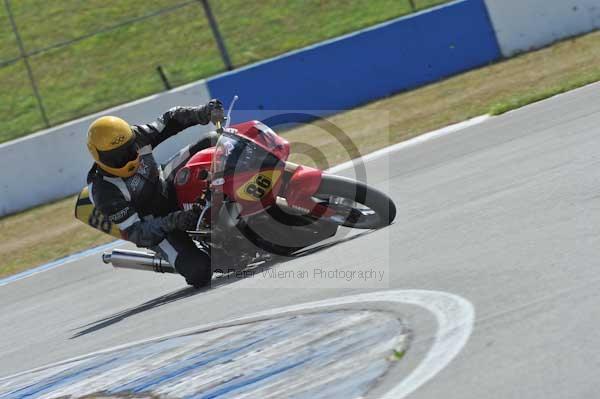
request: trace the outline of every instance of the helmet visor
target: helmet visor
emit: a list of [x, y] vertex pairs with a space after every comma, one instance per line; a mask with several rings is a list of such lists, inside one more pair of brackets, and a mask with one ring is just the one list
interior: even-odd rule
[[126, 143], [118, 148], [107, 151], [102, 151], [98, 150], [99, 158], [102, 163], [109, 167], [114, 168], [121, 168], [125, 166], [128, 162], [135, 160], [138, 156], [138, 146], [135, 140], [135, 135]]

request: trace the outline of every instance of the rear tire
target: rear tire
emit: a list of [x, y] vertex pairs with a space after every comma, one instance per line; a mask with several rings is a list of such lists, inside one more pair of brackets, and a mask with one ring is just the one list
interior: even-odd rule
[[[374, 211], [375, 215], [361, 216], [356, 220], [346, 219], [341, 225], [348, 227], [366, 229], [375, 229], [384, 227], [390, 225], [396, 217], [396, 208], [394, 203], [390, 197], [382, 192], [362, 182], [339, 176], [323, 174], [321, 183], [315, 197], [322, 199], [330, 197], [336, 197], [346, 199], [365, 206], [371, 210]], [[335, 208], [335, 205], [325, 205], [331, 208]]]

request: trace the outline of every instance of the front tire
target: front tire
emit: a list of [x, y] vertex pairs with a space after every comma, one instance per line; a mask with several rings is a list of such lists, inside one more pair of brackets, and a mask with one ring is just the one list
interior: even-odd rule
[[391, 198], [384, 193], [362, 182], [339, 176], [323, 174], [321, 183], [315, 195], [320, 204], [336, 211], [336, 217], [340, 225], [348, 227], [364, 229], [377, 229], [390, 225], [396, 217], [396, 207]]

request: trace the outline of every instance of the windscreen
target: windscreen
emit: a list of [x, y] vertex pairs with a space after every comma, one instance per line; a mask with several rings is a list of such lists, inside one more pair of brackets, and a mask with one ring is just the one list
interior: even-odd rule
[[211, 167], [211, 171], [213, 184], [219, 184], [218, 180], [230, 175], [241, 172], [252, 171], [258, 171], [264, 169], [278, 167], [282, 162], [276, 157], [255, 143], [241, 136], [229, 132], [225, 132], [220, 136], [216, 146], [215, 153]]

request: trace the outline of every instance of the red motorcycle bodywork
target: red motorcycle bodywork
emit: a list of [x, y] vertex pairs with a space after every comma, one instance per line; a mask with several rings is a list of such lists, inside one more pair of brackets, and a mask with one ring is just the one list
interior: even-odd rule
[[314, 202], [310, 199], [317, 191], [321, 182], [322, 173], [320, 170], [304, 166], [299, 166], [294, 172], [290, 179], [286, 195], [288, 205], [309, 210], [314, 206]]
[[196, 203], [205, 193], [209, 186], [209, 182], [208, 177], [215, 149], [214, 147], [203, 150], [197, 153], [189, 159], [185, 166], [178, 171], [174, 180], [179, 209], [184, 209], [189, 205]]
[[270, 128], [261, 122], [254, 120], [231, 126], [238, 131], [238, 135], [244, 136], [262, 147], [262, 148], [276, 156], [280, 160], [285, 161], [288, 159], [290, 152], [290, 146], [289, 142], [277, 134]]
[[[224, 176], [224, 181], [222, 185], [216, 188], [217, 194], [223, 193], [241, 205], [241, 215], [246, 216], [262, 211], [269, 206], [273, 205], [278, 195], [286, 197], [289, 205], [304, 209], [317, 211], [312, 213], [322, 214], [328, 212], [320, 209], [311, 199], [319, 187], [322, 174], [320, 170], [303, 166], [299, 166], [293, 173], [284, 188], [284, 166], [290, 153], [290, 146], [288, 141], [274, 133], [269, 127], [258, 121], [250, 121], [231, 126], [237, 131], [237, 135], [243, 136], [256, 144], [282, 161], [279, 167], [275, 168], [256, 170], [247, 170]], [[202, 198], [211, 185], [208, 178], [213, 158], [215, 154], [215, 146], [196, 153], [178, 172], [174, 180], [179, 208], [185, 209]], [[265, 177], [271, 181], [268, 191], [260, 198], [253, 198], [245, 193], [248, 185], [254, 183]], [[285, 192], [280, 191], [285, 188]]]

